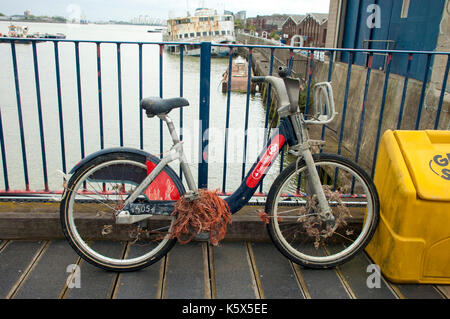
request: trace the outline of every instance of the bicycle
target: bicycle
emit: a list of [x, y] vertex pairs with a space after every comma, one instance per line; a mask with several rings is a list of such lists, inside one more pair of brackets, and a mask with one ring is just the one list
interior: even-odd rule
[[[286, 68], [279, 68], [279, 77], [269, 76], [252, 77], [252, 81], [270, 83], [277, 93], [279, 104], [278, 112], [279, 124], [238, 189], [225, 199], [231, 212], [235, 213], [248, 203], [283, 147], [289, 144], [289, 152], [298, 159], [284, 169], [271, 186], [265, 206], [268, 233], [278, 250], [291, 261], [307, 267], [318, 268], [334, 267], [346, 262], [363, 249], [370, 240], [377, 226], [379, 217], [379, 203], [377, 191], [372, 181], [365, 171], [355, 163], [339, 155], [321, 153], [312, 155], [311, 144], [316, 144], [309, 139], [307, 125], [330, 123], [336, 116], [331, 85], [327, 81], [314, 85], [314, 97], [313, 114], [305, 115], [299, 111], [298, 100], [300, 85], [299, 79], [290, 78]], [[180, 197], [195, 198], [198, 190], [183, 151], [183, 145], [168, 114], [172, 109], [188, 106], [189, 102], [183, 98], [144, 98], [139, 105], [145, 110], [148, 117], [157, 117], [166, 123], [174, 145], [163, 158], [159, 159], [142, 150], [127, 148], [113, 148], [101, 150], [85, 158], [73, 168], [62, 197], [60, 208], [62, 228], [69, 243], [82, 258], [94, 265], [107, 270], [120, 271], [131, 271], [146, 267], [156, 262], [169, 252], [177, 240], [170, 238], [170, 232], [175, 219], [171, 214], [175, 203]], [[188, 188], [187, 192], [180, 178], [167, 164], [179, 159]]]

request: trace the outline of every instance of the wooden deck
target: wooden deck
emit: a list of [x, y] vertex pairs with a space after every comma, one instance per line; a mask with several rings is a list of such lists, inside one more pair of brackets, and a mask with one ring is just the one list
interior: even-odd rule
[[[348, 299], [354, 298], [375, 299], [417, 298], [444, 299], [450, 296], [450, 286], [428, 285], [406, 285], [392, 284], [382, 278], [380, 288], [368, 288], [366, 281], [370, 274], [366, 272], [367, 267], [372, 261], [363, 253], [344, 265], [335, 269], [323, 270], [306, 269], [293, 264], [281, 255], [271, 243], [233, 242], [224, 242], [218, 247], [213, 247], [204, 242], [193, 242], [187, 245], [176, 245], [167, 256], [155, 264], [137, 272], [121, 273], [108, 272], [97, 268], [80, 259], [65, 240], [54, 241], [0, 241], [0, 298], [31, 299], [55, 299], [59, 298], [94, 299], [223, 299], [303, 299], [307, 298]], [[69, 273], [66, 268], [72, 264], [77, 264], [80, 268], [80, 288], [69, 289], [66, 284]], [[100, 246], [108, 244], [99, 241]]]

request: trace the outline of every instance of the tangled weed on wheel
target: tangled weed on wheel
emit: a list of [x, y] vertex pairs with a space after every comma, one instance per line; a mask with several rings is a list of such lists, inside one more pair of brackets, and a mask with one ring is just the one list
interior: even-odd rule
[[[323, 188], [325, 195], [329, 202], [336, 202], [335, 206], [333, 207], [334, 225], [330, 225], [329, 223], [323, 221], [319, 216], [320, 209], [318, 200], [316, 195], [311, 196], [307, 196], [307, 205], [299, 208], [299, 214], [300, 216], [297, 221], [301, 224], [307, 235], [314, 238], [314, 246], [317, 250], [321, 244], [326, 239], [331, 237], [335, 234], [343, 236], [336, 232], [336, 230], [347, 227], [347, 218], [352, 218], [350, 211], [342, 200], [342, 196], [343, 194], [341, 190], [332, 191], [330, 186], [324, 184]], [[345, 232], [347, 236], [352, 235], [354, 231], [346, 229]]]

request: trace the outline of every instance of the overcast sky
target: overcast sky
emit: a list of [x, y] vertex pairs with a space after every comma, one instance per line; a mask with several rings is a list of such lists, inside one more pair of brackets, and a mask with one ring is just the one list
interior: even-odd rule
[[87, 0], [22, 0], [12, 1], [2, 0], [0, 6], [0, 12], [7, 15], [22, 14], [26, 10], [30, 10], [31, 14], [52, 16], [57, 15], [67, 17], [80, 10], [89, 20], [128, 20], [140, 15], [146, 15], [156, 18], [165, 18], [179, 16], [185, 16], [187, 9], [192, 13], [198, 7], [203, 6], [215, 9], [220, 13], [224, 9], [236, 12], [242, 10], [247, 11], [247, 17], [259, 15], [278, 13], [293, 14], [303, 14], [308, 12], [327, 13], [329, 6], [329, 0], [279, 0], [275, 1], [263, 0], [207, 0], [203, 1], [195, 0]]

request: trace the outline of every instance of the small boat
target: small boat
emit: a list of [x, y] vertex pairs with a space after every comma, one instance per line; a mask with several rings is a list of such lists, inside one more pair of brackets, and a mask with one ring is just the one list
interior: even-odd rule
[[[231, 81], [231, 86], [230, 90], [234, 92], [246, 93], [248, 85], [248, 63], [245, 59], [239, 56], [232, 62]], [[228, 89], [229, 70], [227, 69], [223, 75], [222, 84], [222, 93], [226, 93]], [[256, 90], [256, 84], [252, 82], [250, 84], [250, 93], [254, 93]], [[253, 70], [251, 70], [251, 76], [253, 76]]]
[[27, 36], [28, 30], [28, 26], [25, 26], [15, 25], [12, 24], [8, 26], [8, 37], [19, 38], [26, 38]]
[[[25, 27], [12, 24], [8, 26], [8, 34], [4, 34], [4, 35], [0, 34], [0, 37], [11, 38], [15, 38], [24, 39], [22, 40], [15, 40], [14, 43], [21, 44], [29, 44], [32, 42], [24, 40], [29, 37], [28, 32], [28, 28], [26, 25]], [[0, 42], [11, 42], [9, 41], [5, 41], [0, 38]]]
[[51, 39], [65, 39], [66, 37], [66, 35], [62, 33], [58, 33], [54, 34], [44, 33], [46, 34], [40, 34], [36, 37], [38, 38]]
[[[15, 40], [14, 43], [28, 44], [32, 42], [25, 39], [65, 39], [66, 35], [62, 33], [51, 34], [47, 33], [42, 33], [36, 32], [29, 35], [27, 26], [23, 27], [18, 25], [13, 25], [11, 24], [8, 28], [9, 30], [7, 35], [0, 35], [0, 37], [19, 38], [21, 40]], [[4, 41], [0, 38], [0, 42], [10, 42], [8, 41]]]

